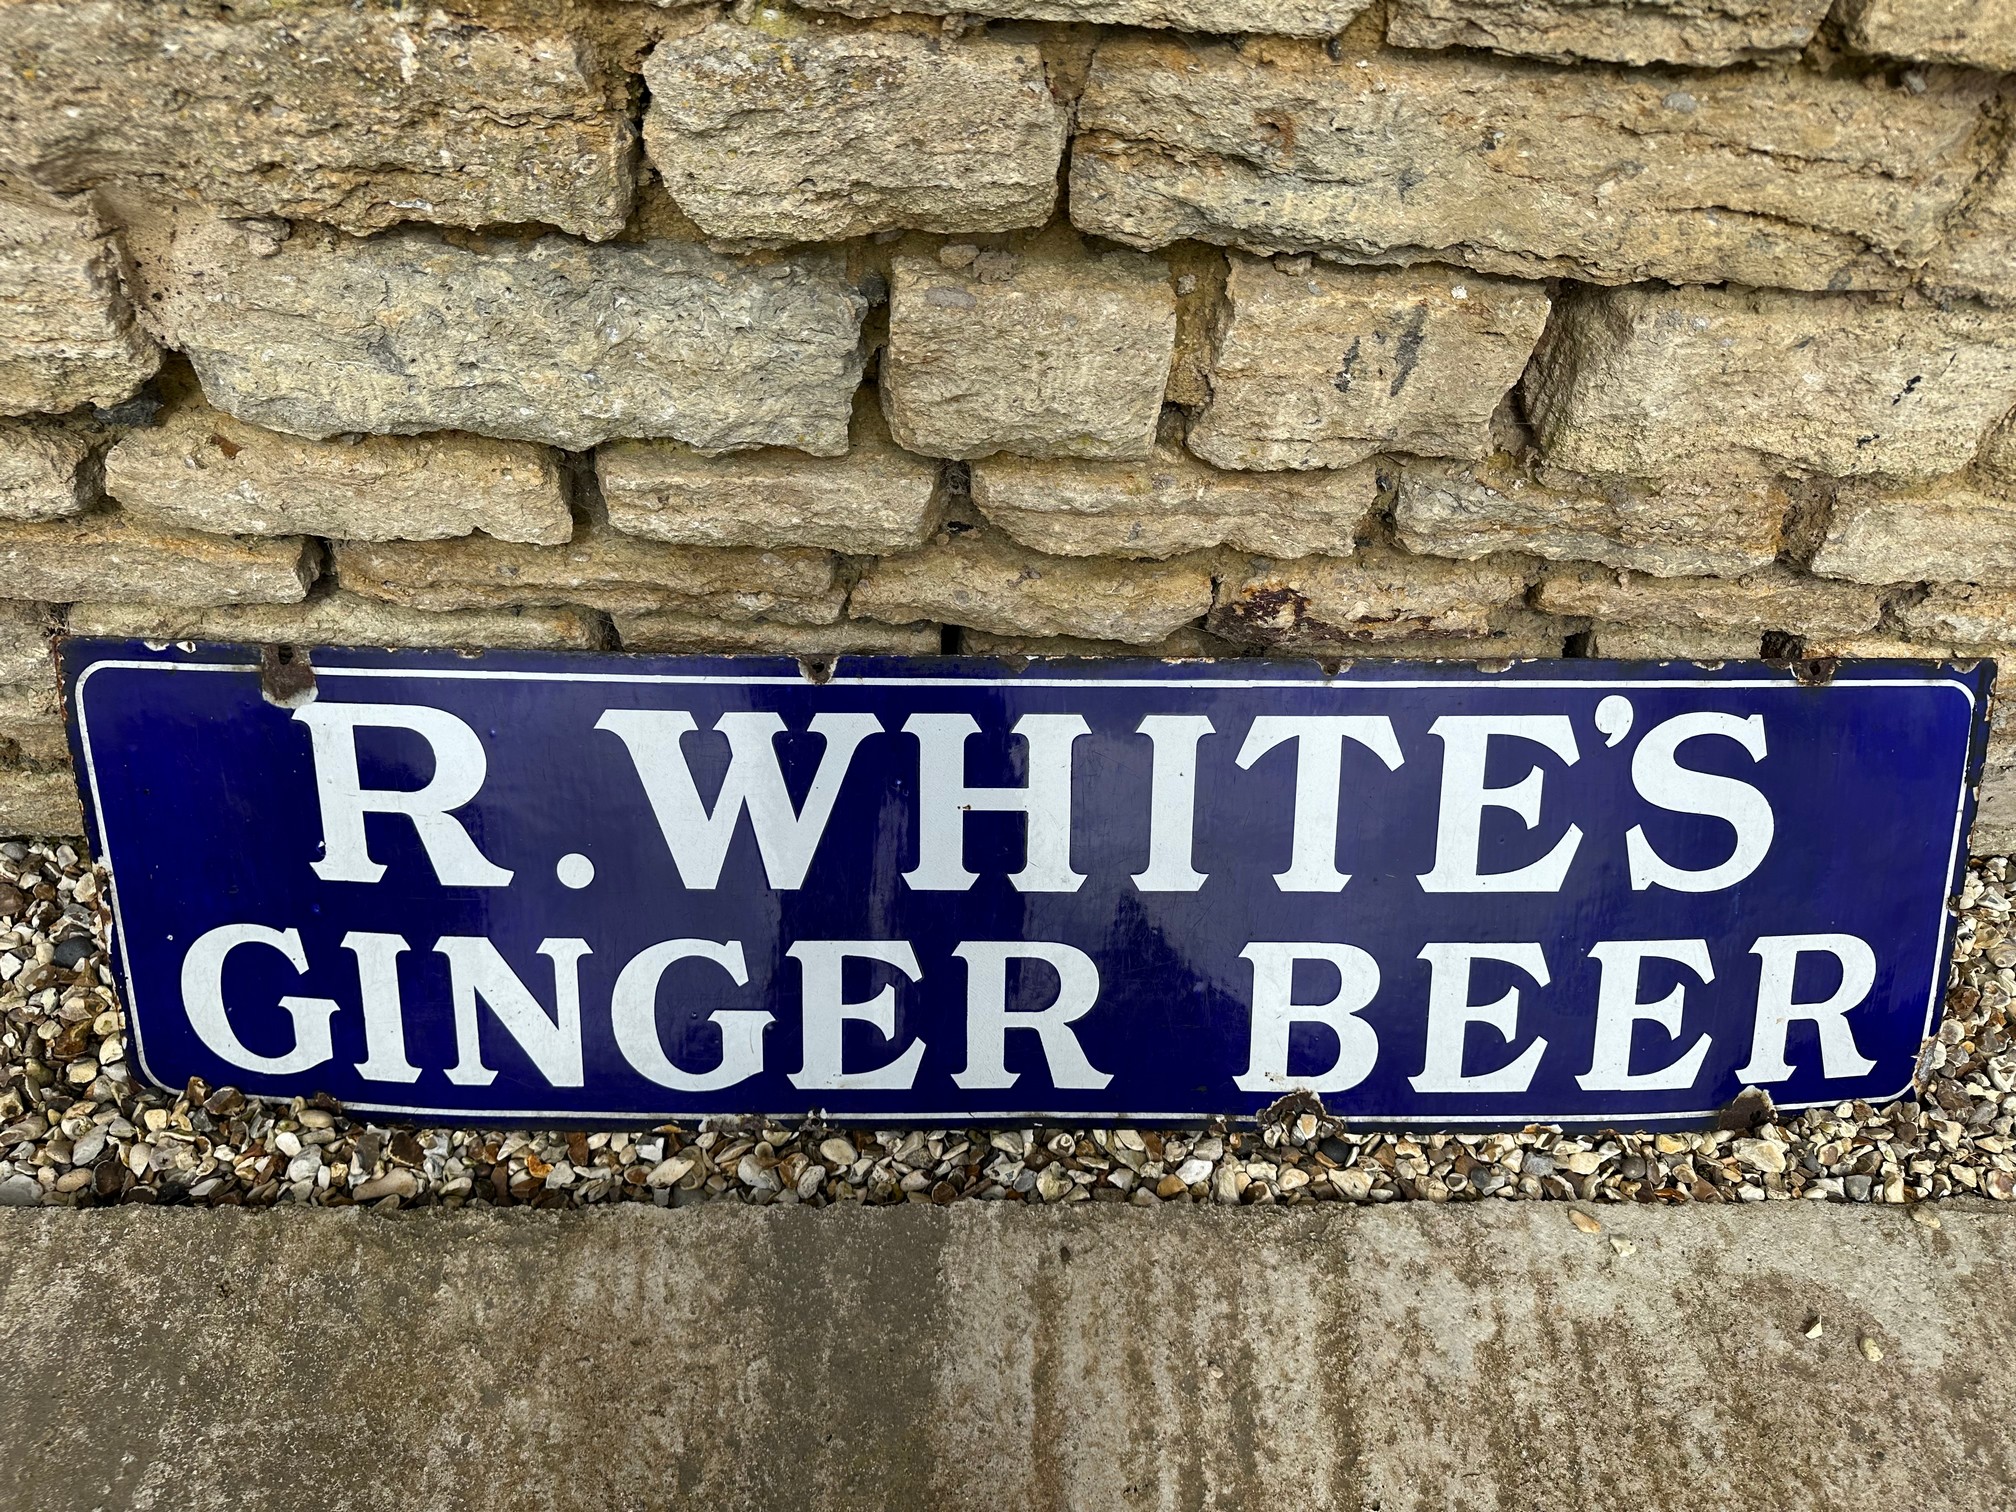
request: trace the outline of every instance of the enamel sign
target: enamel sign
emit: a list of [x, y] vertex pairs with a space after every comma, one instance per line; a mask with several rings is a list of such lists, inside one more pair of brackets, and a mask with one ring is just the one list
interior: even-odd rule
[[72, 641], [64, 648], [72, 732], [98, 853], [109, 865], [133, 1051], [146, 1077], [174, 1088], [193, 1075], [267, 1097], [328, 1093], [356, 1112], [423, 1121], [587, 1122], [746, 1113], [922, 1123], [1250, 1117], [1300, 1091], [1356, 1122], [1465, 1127], [1560, 1122], [1640, 1126], [1709, 1119], [1747, 1085], [1790, 1109], [1905, 1093], [1942, 998], [1953, 894], [1983, 748], [1990, 667], [1850, 662], [1811, 682], [1780, 666], [1546, 661], [1493, 670], [1452, 663], [1094, 662], [846, 659], [816, 678], [786, 659], [320, 650], [263, 666], [257, 648]]

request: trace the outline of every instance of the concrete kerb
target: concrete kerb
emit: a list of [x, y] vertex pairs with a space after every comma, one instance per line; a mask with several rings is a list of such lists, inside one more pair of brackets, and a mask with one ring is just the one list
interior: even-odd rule
[[1998, 1389], [2016, 1337], [2016, 1216], [1983, 1203], [1940, 1203], [1936, 1231], [1904, 1210], [1821, 1204], [1576, 1208], [1602, 1225], [1585, 1233], [1562, 1204], [1492, 1203], [1259, 1209], [994, 1206], [765, 1209], [723, 1203], [670, 1212], [635, 1205], [568, 1213], [179, 1210], [18, 1210], [0, 1215], [0, 1406], [9, 1452], [0, 1508], [241, 1507], [602, 1509], [622, 1507], [1065, 1508], [1305, 1506], [1352, 1509], [1517, 1509], [2007, 1505], [2016, 1451]]

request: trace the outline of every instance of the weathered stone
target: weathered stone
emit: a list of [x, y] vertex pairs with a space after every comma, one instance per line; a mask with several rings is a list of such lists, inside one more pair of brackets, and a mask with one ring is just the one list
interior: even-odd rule
[[1330, 37], [1340, 32], [1370, 5], [1370, 0], [800, 0], [806, 8], [858, 17], [882, 16], [903, 12], [942, 16], [972, 15], [1015, 19], [1166, 28], [1208, 34], [1261, 33], [1285, 36]]
[[815, 461], [798, 452], [777, 448], [710, 457], [677, 442], [610, 442], [597, 450], [595, 464], [611, 525], [625, 533], [684, 545], [821, 547], [864, 556], [904, 550], [920, 544], [933, 529], [940, 465], [895, 446], [873, 394], [864, 388], [856, 403], [851, 448], [844, 457]]
[[1259, 562], [1222, 580], [1206, 627], [1233, 642], [1311, 653], [1421, 636], [1483, 638], [1493, 634], [1493, 617], [1517, 605], [1531, 578], [1532, 562], [1514, 556], [1464, 563], [1414, 556], [1384, 547], [1370, 548], [1349, 559], [1314, 557], [1288, 562]]
[[0, 415], [66, 411], [83, 404], [112, 405], [130, 397], [159, 366], [160, 354], [154, 342], [136, 326], [123, 284], [120, 253], [110, 233], [84, 200], [59, 203], [0, 192]]
[[17, 0], [7, 8], [0, 90], [0, 161], [47, 185], [68, 191], [111, 183], [196, 195], [225, 214], [312, 219], [362, 232], [413, 219], [464, 225], [537, 221], [599, 238], [621, 229], [634, 189], [627, 81], [622, 67], [582, 30], [577, 6], [543, 0], [418, 8], [350, 5], [342, 0], [257, 0], [227, 7], [167, 5], [145, 0]]
[[66, 762], [69, 758], [68, 739], [55, 677], [46, 673], [35, 683], [0, 686], [0, 759], [10, 763], [25, 761], [40, 765]]
[[1715, 662], [1757, 658], [1761, 653], [1761, 632], [1704, 628], [1698, 625], [1628, 624], [1600, 622], [1591, 626], [1586, 646], [1588, 656], [1621, 660], [1690, 661]]
[[75, 775], [67, 765], [39, 767], [17, 764], [0, 766], [0, 836], [56, 837], [81, 835], [84, 829]]
[[1053, 555], [1164, 558], [1225, 544], [1260, 555], [1291, 557], [1310, 554], [1349, 555], [1376, 502], [1377, 480], [1373, 465], [1279, 476], [1217, 470], [1188, 453], [1174, 435], [1167, 435], [1149, 460], [1140, 462], [1047, 461], [1001, 455], [971, 465], [971, 498], [993, 523], [1026, 546]]
[[994, 231], [1041, 225], [1051, 217], [1068, 127], [1068, 107], [1052, 96], [1035, 39], [988, 34], [949, 39], [936, 24], [864, 28], [768, 13], [757, 23], [725, 21], [659, 44], [644, 68], [652, 98], [643, 133], [649, 155], [679, 207], [711, 237], [779, 242], [833, 240], [899, 227], [943, 232]]
[[1826, 535], [1815, 556], [1812, 570], [1822, 575], [1869, 583], [1936, 581], [2016, 584], [2016, 496], [1985, 491], [1965, 475], [1911, 488], [1891, 489], [1851, 482], [1839, 488]]
[[63, 603], [107, 596], [170, 604], [203, 605], [300, 601], [317, 574], [317, 559], [313, 548], [299, 537], [249, 538], [203, 534], [164, 527], [115, 511], [46, 522], [0, 525], [0, 597]]
[[56, 623], [54, 611], [46, 604], [0, 599], [0, 683], [14, 684], [55, 679], [48, 638]]
[[[2016, 139], [2005, 143], [1999, 160], [1984, 171], [1983, 180], [1974, 187], [1921, 281], [1935, 295], [1979, 298], [1995, 304], [2016, 303], [2016, 159]], [[2016, 90], [2005, 82], [2003, 111], [2016, 110]]]
[[353, 592], [318, 592], [302, 603], [285, 605], [239, 605], [191, 610], [144, 604], [92, 602], [72, 604], [66, 618], [70, 634], [164, 641], [220, 641], [307, 646], [482, 647], [537, 649], [602, 649], [607, 631], [601, 616], [575, 608], [533, 608], [431, 612], [406, 608]]
[[96, 502], [99, 492], [99, 447], [103, 440], [88, 426], [76, 422], [0, 421], [0, 520], [37, 521], [79, 514]]
[[1934, 584], [1922, 598], [1901, 600], [1890, 611], [1895, 622], [1915, 637], [1949, 649], [1970, 648], [1978, 650], [2016, 645], [2016, 591], [1963, 584]]
[[1834, 476], [1933, 477], [1967, 465], [1987, 431], [2016, 401], [2016, 315], [1968, 306], [1905, 308], [1873, 300], [1725, 289], [1644, 287], [1582, 292], [1563, 299], [1524, 383], [1525, 405], [1549, 462], [1586, 472], [1652, 476], [1679, 468], [1698, 473], [1707, 459], [1747, 453], [1771, 466], [1803, 468]]
[[1656, 480], [1587, 477], [1552, 469], [1531, 470], [1503, 452], [1476, 463], [1409, 461], [1397, 471], [1394, 520], [1400, 543], [1415, 552], [1468, 559], [1511, 549], [1554, 560], [1590, 560], [1665, 576], [1736, 575], [1770, 565], [1784, 546], [1785, 523], [1794, 505], [1793, 485], [1773, 477], [1735, 474]]
[[1387, 41], [1408, 48], [1472, 47], [1565, 62], [1586, 59], [1641, 65], [1661, 62], [1706, 67], [1796, 55], [1813, 36], [1831, 0], [1395, 0], [1387, 25]]
[[1860, 51], [1922, 60], [1966, 64], [1999, 71], [2016, 70], [2016, 0], [1840, 0], [1837, 10], [1847, 44]]
[[581, 605], [627, 615], [673, 609], [738, 620], [772, 619], [791, 624], [828, 624], [838, 618], [845, 595], [835, 578], [833, 558], [826, 552], [684, 547], [646, 541], [612, 530], [605, 521], [581, 521], [571, 544], [546, 548], [501, 542], [479, 535], [442, 543], [337, 543], [334, 567], [340, 585], [354, 592], [423, 610], [489, 609], [499, 607]]
[[1211, 560], [1188, 558], [1151, 565], [1044, 556], [984, 532], [969, 531], [945, 537], [910, 554], [885, 558], [871, 565], [848, 600], [851, 614], [897, 624], [931, 620], [1004, 635], [1071, 636], [1141, 645], [1158, 643], [1181, 626], [1203, 616], [1212, 602]]
[[616, 630], [624, 650], [704, 654], [750, 654], [825, 657], [848, 654], [921, 656], [937, 654], [942, 647], [942, 628], [935, 624], [890, 625], [862, 619], [843, 619], [827, 625], [807, 626], [758, 621], [735, 622], [676, 612], [616, 616]]
[[[1490, 611], [1481, 632], [1458, 634], [1409, 633], [1390, 640], [1326, 640], [1315, 634], [1302, 641], [1297, 649], [1328, 661], [1405, 660], [1478, 662], [1493, 665], [1513, 660], [1561, 658], [1569, 638], [1587, 628], [1585, 621], [1557, 618], [1514, 607]], [[1267, 655], [1283, 655], [1282, 647], [1266, 647]]]
[[1590, 567], [1553, 568], [1541, 580], [1534, 595], [1535, 606], [1546, 612], [1640, 626], [1666, 626], [1683, 631], [1858, 633], [1873, 629], [1880, 619], [1884, 597], [1874, 589], [1816, 581], [1777, 566], [1737, 578], [1662, 577]]
[[848, 283], [841, 258], [824, 249], [761, 260], [734, 259], [676, 241], [593, 246], [560, 236], [490, 241], [479, 251], [423, 231], [395, 231], [365, 241], [301, 229], [266, 257], [221, 225], [177, 239], [161, 318], [190, 357], [211, 403], [253, 423], [305, 436], [457, 430], [583, 449], [613, 437], [669, 437], [714, 450], [788, 445], [820, 455], [840, 455], [863, 362], [859, 331], [868, 300]]
[[193, 392], [180, 396], [149, 426], [128, 431], [105, 456], [105, 488], [131, 513], [191, 529], [254, 535], [301, 534], [377, 540], [446, 538], [480, 529], [502, 540], [557, 544], [567, 542], [574, 528], [556, 455], [542, 446], [451, 432], [414, 437], [361, 436], [332, 441], [310, 440], [264, 429], [217, 410]]
[[1140, 36], [1105, 42], [1094, 59], [1073, 148], [1071, 216], [1082, 229], [1146, 248], [1189, 236], [1263, 252], [1316, 251], [1341, 261], [1443, 261], [1521, 277], [1565, 276], [1607, 285], [1647, 278], [1820, 289], [1900, 286], [1928, 258], [1976, 171], [1972, 148], [1993, 83], [1983, 75], [1941, 72], [1918, 80], [1922, 94], [1891, 86], [1881, 74], [1855, 80], [1803, 70], [1654, 73], [1598, 67], [1513, 66], [1475, 54], [1394, 52], [1332, 59], [1318, 44], [1267, 42], [1236, 49]]
[[1093, 255], [1047, 247], [960, 270], [923, 256], [903, 255], [893, 259], [888, 345], [882, 359], [882, 395], [890, 428], [898, 444], [923, 455], [969, 459], [1005, 451], [1034, 456], [1110, 459], [1145, 458], [1152, 450], [1174, 346], [1175, 298], [1164, 262], [1134, 254]]
[[1182, 626], [1157, 643], [1139, 644], [1065, 636], [1028, 636], [998, 635], [976, 630], [961, 631], [959, 654], [972, 656], [1092, 658], [1137, 657], [1187, 660], [1242, 656], [1246, 651], [1195, 626]]
[[1307, 259], [1293, 259], [1293, 271], [1266, 260], [1234, 255], [1215, 334], [1211, 373], [1212, 396], [1190, 432], [1189, 447], [1219, 467], [1275, 470], [1347, 466], [1383, 449], [1461, 458], [1487, 453], [1489, 417], [1518, 379], [1547, 321], [1550, 301], [1541, 287], [1440, 268], [1380, 270], [1309, 266]]

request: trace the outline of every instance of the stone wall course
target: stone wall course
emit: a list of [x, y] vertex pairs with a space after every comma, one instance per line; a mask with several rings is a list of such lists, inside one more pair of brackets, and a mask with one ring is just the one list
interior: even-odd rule
[[1812, 563], [1816, 574], [1867, 583], [1962, 582], [2016, 585], [2016, 490], [1981, 486], [1979, 481], [1964, 475], [1906, 489], [1851, 483], [1838, 489], [1827, 530]]
[[28, 419], [15, 421], [0, 420], [0, 520], [39, 521], [79, 514], [95, 503], [100, 494], [100, 455], [105, 438], [90, 424]]
[[9, 190], [0, 180], [0, 416], [67, 411], [82, 405], [114, 405], [132, 396], [160, 364], [160, 350], [135, 322], [125, 286], [122, 255], [109, 228], [85, 200], [58, 201]]
[[63, 603], [107, 596], [146, 602], [200, 606], [240, 603], [288, 603], [301, 601], [319, 571], [319, 552], [300, 537], [243, 537], [208, 534], [162, 526], [117, 510], [46, 522], [0, 524], [0, 597]]
[[258, 0], [223, 8], [139, 0], [12, 0], [0, 35], [0, 164], [57, 190], [131, 184], [204, 201], [225, 215], [308, 218], [362, 233], [411, 219], [466, 225], [534, 221], [605, 239], [622, 227], [635, 189], [628, 77], [586, 30], [584, 9], [562, 0], [457, 0], [432, 8], [356, 6], [337, 0]]
[[1350, 468], [1286, 474], [1263, 474], [1215, 469], [1186, 450], [1177, 435], [1165, 434], [1149, 460], [1114, 462], [1050, 461], [998, 455], [971, 464], [971, 500], [998, 528], [1030, 548], [1053, 555], [1161, 559], [1224, 545], [1255, 554], [1288, 557], [1315, 554], [1349, 556], [1377, 500], [1377, 468], [1369, 462]]
[[1893, 302], [1726, 288], [1643, 287], [1581, 291], [1557, 303], [1553, 322], [1522, 384], [1523, 401], [1548, 461], [1583, 472], [1654, 476], [1670, 470], [1711, 471], [1728, 463], [1845, 477], [1933, 478], [1965, 467], [2016, 398], [2016, 314], [1963, 305], [1903, 307]]
[[12, 600], [0, 600], [0, 684], [8, 685], [40, 681], [54, 682], [54, 666], [50, 649], [50, 638], [60, 620], [58, 612], [51, 605]]
[[608, 628], [601, 615], [575, 607], [543, 607], [441, 611], [415, 610], [349, 591], [317, 591], [302, 603], [185, 607], [115, 601], [79, 602], [68, 607], [65, 628], [72, 635], [167, 641], [212, 641], [303, 645], [600, 650], [608, 645]]
[[1489, 451], [1489, 419], [1525, 367], [1547, 321], [1550, 303], [1542, 287], [1437, 267], [1366, 269], [1311, 265], [1307, 257], [1266, 260], [1234, 254], [1217, 323], [1209, 372], [1212, 393], [1189, 433], [1190, 448], [1218, 467], [1273, 470], [1348, 466], [1382, 450], [1476, 458]]
[[1033, 456], [1116, 460], [1146, 458], [1153, 449], [1174, 349], [1177, 300], [1164, 261], [1132, 253], [1093, 254], [1064, 243], [1047, 241], [1021, 250], [947, 249], [936, 258], [904, 252], [891, 261], [888, 345], [882, 356], [881, 385], [884, 411], [897, 444], [922, 455], [968, 460], [1002, 451]]
[[1158, 643], [1184, 625], [1201, 619], [1211, 606], [1214, 559], [1207, 554], [1151, 564], [1043, 555], [986, 531], [969, 529], [944, 535], [914, 552], [882, 558], [869, 566], [848, 601], [854, 616], [896, 624], [931, 621], [1009, 636], [1070, 636], [1143, 645]]
[[1373, 0], [798, 0], [805, 8], [859, 17], [912, 13], [934, 16], [974, 16], [1163, 28], [1210, 34], [1251, 33], [1327, 38], [1342, 32], [1367, 9]]
[[1427, 637], [1481, 641], [1503, 630], [1505, 612], [1517, 608], [1534, 574], [1531, 559], [1508, 555], [1466, 563], [1412, 555], [1379, 545], [1346, 559], [1315, 557], [1283, 562], [1255, 560], [1223, 574], [1206, 627], [1233, 642], [1292, 653], [1352, 653], [1350, 648]]
[[67, 765], [36, 766], [21, 762], [0, 765], [0, 836], [77, 836], [83, 834], [83, 818], [76, 777]]
[[594, 465], [613, 528], [652, 540], [692, 545], [825, 548], [864, 556], [906, 550], [921, 544], [934, 530], [938, 506], [940, 463], [905, 451], [894, 443], [872, 391], [864, 388], [856, 402], [849, 451], [842, 457], [816, 460], [780, 447], [711, 457], [675, 441], [614, 441], [597, 449]]
[[1664, 578], [1587, 566], [1564, 566], [1548, 570], [1535, 587], [1533, 604], [1545, 612], [1639, 626], [1670, 626], [1684, 631], [1858, 634], [1875, 629], [1883, 613], [1884, 594], [1870, 587], [1815, 581], [1778, 566], [1736, 578]]
[[980, 32], [953, 39], [937, 27], [856, 27], [766, 16], [759, 22], [724, 21], [660, 44], [644, 67], [652, 98], [643, 133], [651, 160], [678, 206], [712, 238], [779, 243], [837, 239], [900, 228], [942, 232], [987, 232], [1043, 225], [1055, 205], [1069, 109], [1051, 93], [1037, 39]]
[[623, 535], [601, 519], [584, 518], [568, 546], [542, 547], [497, 541], [482, 535], [440, 542], [339, 542], [334, 545], [334, 573], [343, 589], [414, 609], [447, 610], [581, 606], [620, 615], [675, 609], [735, 620], [773, 619], [785, 623], [823, 625], [838, 619], [845, 597], [831, 554], [821, 551], [674, 546]]
[[728, 655], [782, 655], [806, 657], [853, 655], [935, 656], [942, 650], [943, 627], [929, 623], [893, 625], [853, 617], [822, 625], [801, 625], [762, 621], [733, 621], [674, 611], [616, 616], [615, 627], [624, 651]]
[[1761, 655], [1762, 637], [1760, 632], [1689, 625], [1599, 622], [1591, 626], [1584, 648], [1589, 657], [1626, 660], [1721, 662], [1736, 659], [1752, 659]]
[[130, 514], [185, 528], [229, 534], [334, 536], [355, 539], [440, 539], [482, 530], [498, 539], [564, 545], [574, 526], [557, 454], [540, 445], [450, 432], [415, 436], [351, 436], [335, 440], [313, 440], [264, 429], [211, 407], [198, 392], [186, 392], [157, 415], [153, 425], [128, 430], [104, 457], [105, 488]]
[[595, 245], [556, 235], [458, 245], [430, 231], [399, 230], [366, 240], [301, 230], [276, 245], [215, 224], [176, 239], [159, 319], [190, 358], [210, 402], [246, 421], [315, 439], [350, 432], [404, 434], [453, 429], [580, 450], [615, 437], [664, 437], [719, 451], [784, 445], [827, 457], [846, 452], [849, 415], [864, 366], [859, 330], [870, 301], [850, 282], [842, 256], [826, 249], [741, 260], [675, 241]]
[[1796, 56], [1811, 40], [1829, 8], [1830, 0], [1392, 0], [1386, 38], [1396, 46], [1415, 48], [1469, 47], [1563, 62], [1587, 59], [1637, 65], [1667, 63], [1712, 67]]
[[1646, 279], [1818, 290], [1901, 288], [1927, 262], [1979, 168], [1976, 148], [1995, 81], [1972, 71], [1933, 71], [1918, 78], [1920, 93], [1877, 74], [1842, 78], [1806, 69], [1640, 70], [1509, 62], [1463, 51], [1331, 56], [1321, 45], [1279, 41], [1241, 48], [1143, 35], [1107, 40], [1098, 50], [1080, 109], [1071, 180], [1071, 218], [1082, 230], [1148, 249], [1188, 236], [1263, 253], [1308, 251], [1346, 262], [1444, 262], [1527, 279], [1558, 276], [1611, 285]]

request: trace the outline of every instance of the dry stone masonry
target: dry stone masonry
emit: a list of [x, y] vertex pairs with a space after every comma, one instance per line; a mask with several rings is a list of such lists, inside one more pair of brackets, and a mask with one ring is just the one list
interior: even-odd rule
[[[292, 643], [835, 654], [1732, 658], [2016, 655], [2016, 4], [2009, 0], [1068, 0], [448, 0], [423, 8], [251, 0], [226, 8], [105, 0], [0, 2], [0, 831], [66, 835], [80, 828], [48, 644], [57, 633]], [[1976, 847], [2016, 845], [2016, 719], [1999, 718]]]

